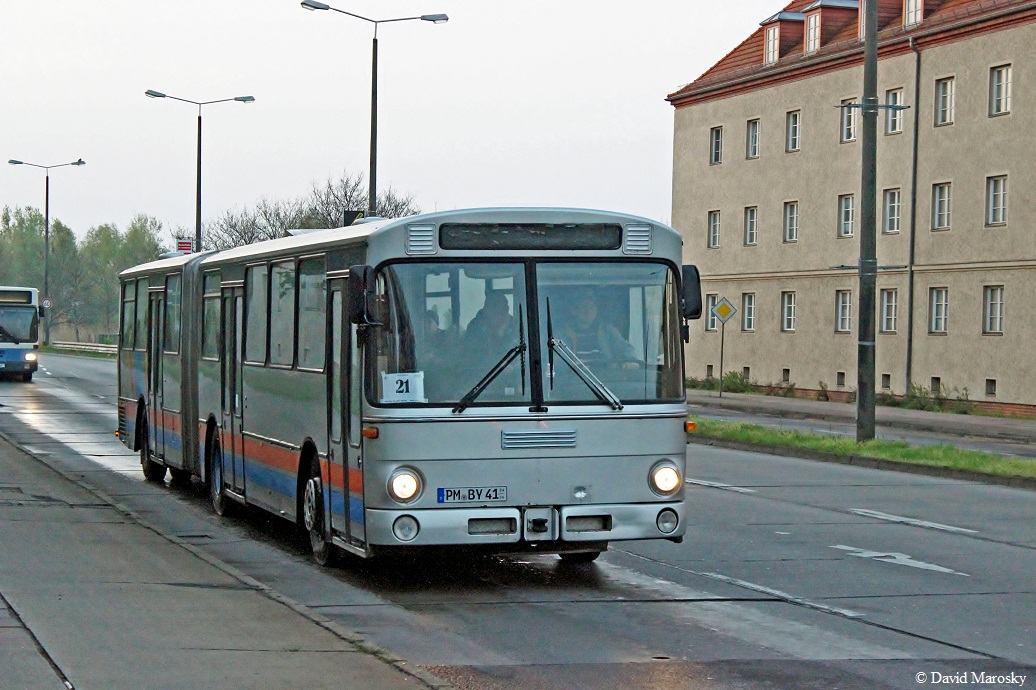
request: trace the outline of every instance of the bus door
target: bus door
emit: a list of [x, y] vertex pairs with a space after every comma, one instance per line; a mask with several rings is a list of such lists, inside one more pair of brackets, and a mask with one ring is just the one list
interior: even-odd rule
[[349, 530], [349, 488], [347, 464], [347, 446], [344, 433], [347, 421], [345, 417], [345, 383], [347, 379], [346, 334], [343, 330], [343, 287], [340, 281], [330, 283], [330, 306], [329, 310], [330, 348], [327, 389], [329, 403], [328, 438], [328, 448], [329, 476], [323, 477], [325, 518], [330, 520], [332, 531], [347, 539]]
[[222, 360], [222, 413], [221, 446], [223, 454], [223, 473], [224, 481], [231, 491], [241, 495], [245, 495], [244, 454], [244, 442], [242, 434], [243, 408], [242, 380], [243, 340], [243, 289], [238, 287], [224, 289], [222, 294], [223, 308], [223, 336], [224, 356]]
[[148, 385], [148, 416], [150, 431], [148, 438], [150, 449], [155, 458], [165, 458], [165, 421], [162, 410], [164, 401], [163, 368], [163, 358], [162, 354], [164, 326], [164, 293], [160, 292], [149, 293], [149, 327], [146, 358]]
[[362, 547], [365, 541], [359, 394], [361, 372], [358, 367], [357, 327], [349, 323], [344, 314], [343, 285], [333, 283], [330, 287], [329, 325], [330, 329], [331, 357], [328, 370], [329, 420], [329, 440], [330, 482], [325, 482], [325, 515], [330, 519], [333, 532], [354, 546]]

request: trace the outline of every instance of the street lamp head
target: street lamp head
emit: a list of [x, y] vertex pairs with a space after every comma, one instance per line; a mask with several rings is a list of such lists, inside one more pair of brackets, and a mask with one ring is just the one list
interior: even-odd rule
[[312, 11], [317, 10], [329, 10], [330, 6], [324, 3], [313, 0], [302, 0], [301, 5], [304, 9]]
[[76, 161], [72, 163], [71, 164], [71, 165], [78, 166], [82, 166], [86, 164], [84, 160], [81, 158]]
[[422, 15], [420, 18], [421, 20], [433, 22], [435, 24], [442, 24], [448, 22], [449, 17], [445, 14], [433, 14], [429, 15]]
[[250, 103], [255, 101], [255, 98], [252, 96], [237, 96], [233, 100], [244, 103]]
[[145, 91], [145, 95], [150, 98], [165, 98], [166, 94], [154, 90], [150, 90]]
[[8, 162], [12, 165], [20, 165], [24, 164], [23, 161], [12, 159], [11, 158]]

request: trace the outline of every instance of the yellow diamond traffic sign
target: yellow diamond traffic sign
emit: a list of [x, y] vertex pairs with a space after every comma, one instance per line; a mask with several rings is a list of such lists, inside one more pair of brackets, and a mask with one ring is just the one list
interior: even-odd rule
[[737, 309], [726, 298], [722, 298], [712, 309], [712, 312], [721, 323], [725, 323], [737, 313]]

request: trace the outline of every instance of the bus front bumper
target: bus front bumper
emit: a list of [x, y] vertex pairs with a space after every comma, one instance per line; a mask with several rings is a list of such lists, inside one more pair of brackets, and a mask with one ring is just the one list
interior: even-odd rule
[[366, 510], [366, 536], [369, 544], [375, 546], [430, 546], [447, 545], [514, 544], [525, 542], [550, 549], [549, 543], [607, 542], [611, 541], [657, 539], [680, 539], [686, 532], [685, 504], [681, 502], [666, 503], [562, 506], [558, 507], [447, 508], [427, 510]]
[[8, 373], [15, 373], [36, 372], [38, 369], [38, 360], [34, 359], [30, 361], [22, 359], [7, 359], [0, 362], [0, 375]]

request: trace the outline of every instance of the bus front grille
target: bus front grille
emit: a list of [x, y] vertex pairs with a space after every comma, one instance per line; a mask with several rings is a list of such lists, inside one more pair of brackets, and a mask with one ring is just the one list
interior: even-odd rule
[[576, 430], [541, 431], [528, 430], [501, 431], [501, 449], [560, 448], [576, 448]]

